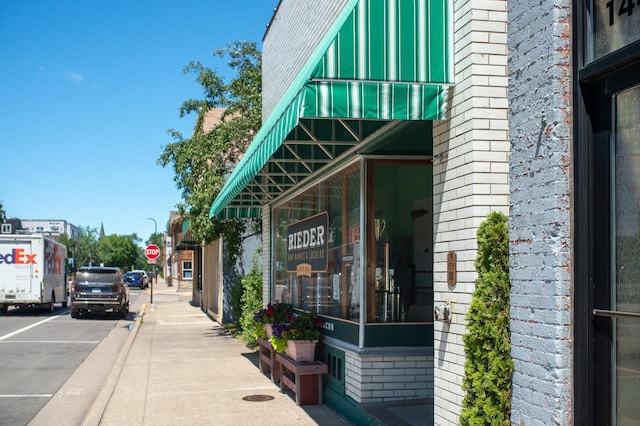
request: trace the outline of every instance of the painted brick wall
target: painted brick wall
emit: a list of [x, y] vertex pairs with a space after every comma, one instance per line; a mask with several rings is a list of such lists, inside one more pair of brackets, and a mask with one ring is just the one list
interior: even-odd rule
[[345, 352], [345, 393], [359, 403], [370, 403], [416, 399], [425, 399], [433, 397], [433, 354], [408, 354], [404, 355], [396, 354], [358, 354], [351, 352]]
[[268, 117], [291, 83], [323, 37], [350, 0], [282, 0], [263, 41], [263, 61], [262, 65], [263, 79], [263, 120]]
[[262, 209], [262, 248], [261, 259], [263, 290], [263, 305], [265, 306], [270, 302], [274, 301], [271, 294], [272, 260], [271, 243], [271, 212], [268, 206]]
[[[434, 294], [434, 303], [452, 302], [452, 323], [435, 322], [434, 331], [434, 425], [459, 425], [459, 416], [464, 395], [461, 387], [464, 374], [464, 349], [462, 337], [465, 332], [465, 317], [475, 285], [476, 274], [474, 264], [477, 253], [476, 236], [477, 228], [491, 211], [509, 212], [509, 156], [507, 83], [507, 0], [454, 0], [454, 52], [455, 86], [451, 89], [449, 119], [434, 124]], [[447, 254], [450, 250], [457, 253], [457, 282], [452, 288], [447, 285]]]
[[510, 159], [511, 212], [510, 217], [510, 246], [511, 258], [510, 273], [512, 285], [511, 306], [512, 355], [515, 369], [513, 380], [512, 423], [532, 425], [571, 424], [572, 401], [571, 244], [571, 199], [572, 177], [571, 128], [571, 70], [570, 66], [571, 44], [571, 2], [567, 0], [533, 3], [527, 0], [509, 0], [509, 89], [511, 154]]

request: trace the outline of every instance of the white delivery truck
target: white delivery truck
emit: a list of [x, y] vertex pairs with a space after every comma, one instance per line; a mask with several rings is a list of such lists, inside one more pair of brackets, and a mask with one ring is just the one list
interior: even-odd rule
[[5, 314], [10, 306], [25, 307], [34, 306], [53, 311], [55, 303], [61, 303], [63, 308], [68, 305], [67, 258], [67, 250], [66, 246], [46, 236], [37, 234], [0, 234], [0, 312]]

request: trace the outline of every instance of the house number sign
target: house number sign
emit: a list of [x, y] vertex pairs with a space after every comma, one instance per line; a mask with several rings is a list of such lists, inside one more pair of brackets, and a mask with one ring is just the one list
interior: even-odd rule
[[457, 256], [454, 251], [450, 251], [447, 255], [447, 283], [450, 288], [456, 285], [456, 270]]
[[593, 38], [594, 44], [594, 60], [623, 47], [639, 39], [640, 39], [640, 0], [593, 0], [594, 7], [593, 30], [594, 34]]

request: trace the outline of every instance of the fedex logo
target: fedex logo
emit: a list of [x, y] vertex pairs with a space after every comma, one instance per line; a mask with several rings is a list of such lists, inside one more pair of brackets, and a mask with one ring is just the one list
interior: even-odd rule
[[33, 254], [25, 253], [25, 249], [19, 248], [21, 249], [13, 249], [10, 253], [4, 254], [0, 254], [0, 264], [16, 264], [20, 265], [35, 264], [37, 263], [36, 258], [35, 260], [37, 254]]

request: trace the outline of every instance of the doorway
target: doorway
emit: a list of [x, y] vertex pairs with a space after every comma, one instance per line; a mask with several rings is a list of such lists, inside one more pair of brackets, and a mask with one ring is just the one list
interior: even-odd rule
[[[577, 336], [586, 339], [589, 351], [581, 354], [578, 343], [576, 352], [582, 357], [589, 376], [588, 417], [596, 424], [625, 426], [635, 425], [640, 415], [640, 80], [632, 69], [617, 72], [589, 87], [592, 99], [586, 103], [592, 129], [590, 145], [591, 165], [589, 175], [591, 184], [589, 209], [589, 264], [577, 262], [578, 266], [589, 270], [589, 288], [578, 280], [577, 293], [589, 290], [586, 336]], [[576, 215], [585, 215], [578, 209]]]

